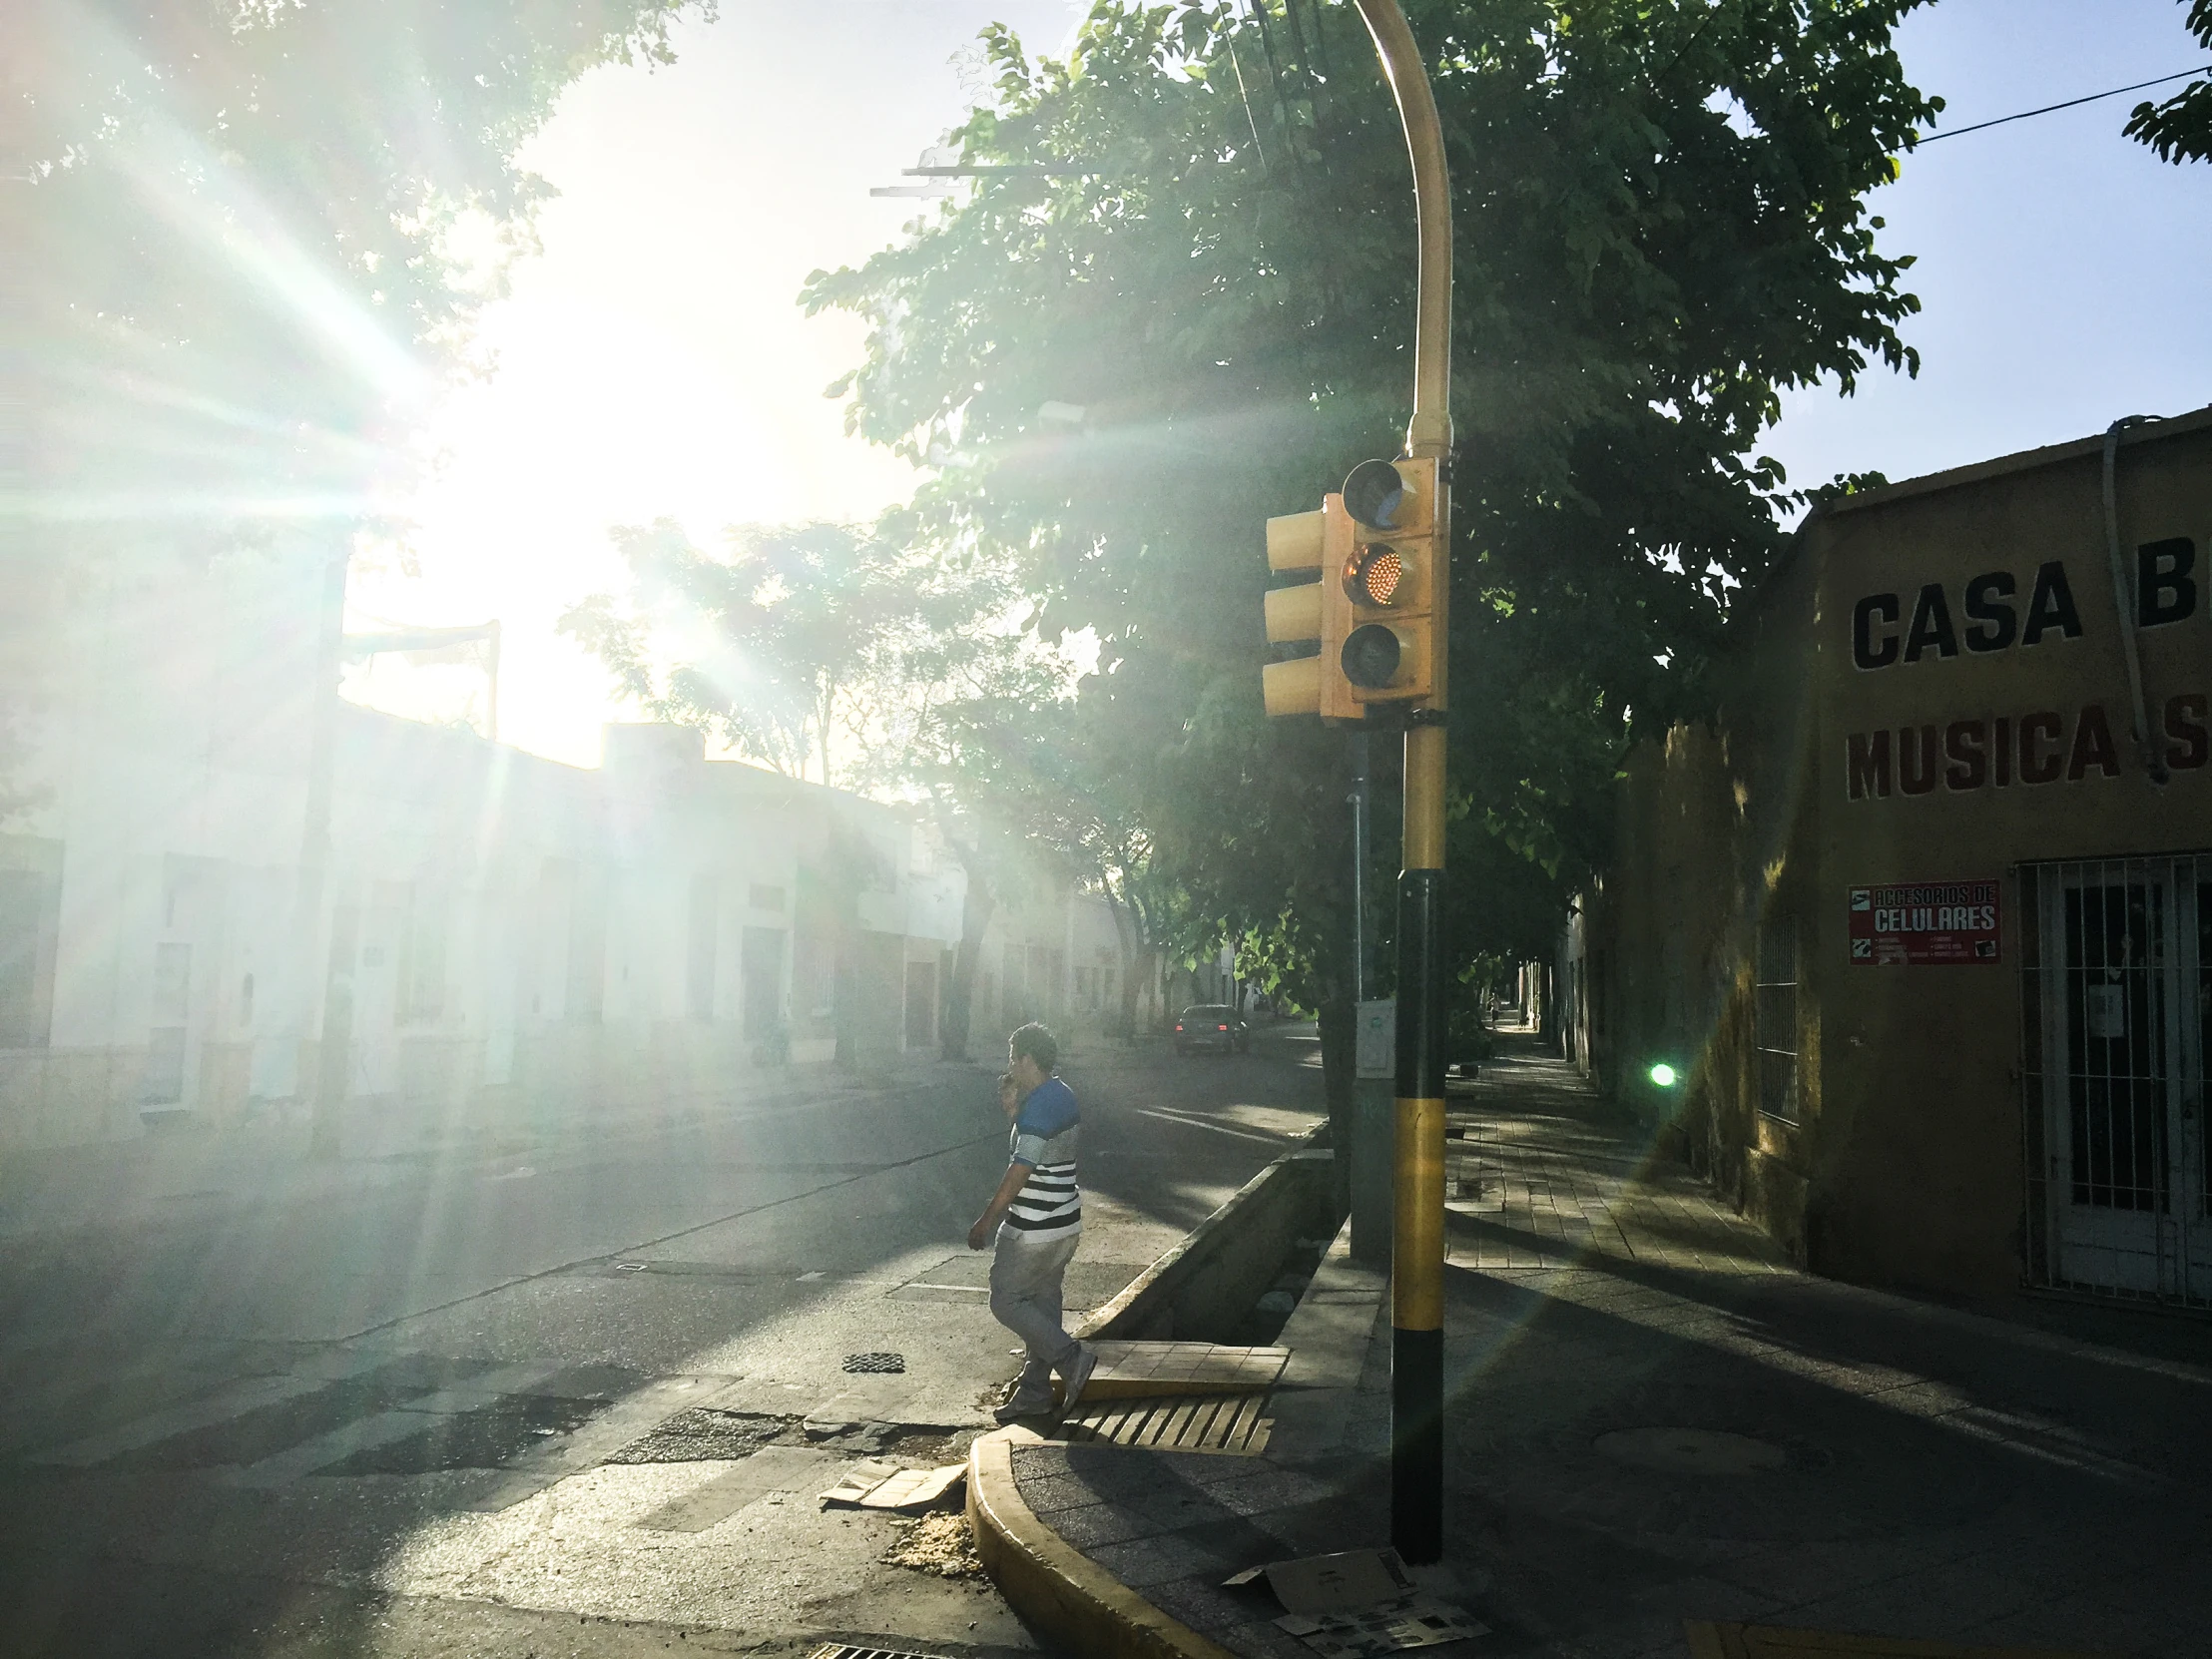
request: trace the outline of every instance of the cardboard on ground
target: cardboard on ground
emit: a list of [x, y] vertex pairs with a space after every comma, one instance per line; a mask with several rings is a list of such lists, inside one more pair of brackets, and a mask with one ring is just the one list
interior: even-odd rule
[[1337, 1553], [1277, 1563], [1240, 1572], [1226, 1582], [1231, 1585], [1249, 1584], [1262, 1576], [1287, 1612], [1273, 1622], [1328, 1659], [1374, 1659], [1380, 1655], [1469, 1639], [1487, 1633], [1487, 1628], [1458, 1609], [1422, 1595], [1393, 1549], [1372, 1549]]
[[848, 1468], [835, 1485], [819, 1495], [824, 1507], [851, 1507], [918, 1513], [937, 1506], [966, 1476], [966, 1464], [956, 1463], [928, 1469], [907, 1469], [872, 1458]]

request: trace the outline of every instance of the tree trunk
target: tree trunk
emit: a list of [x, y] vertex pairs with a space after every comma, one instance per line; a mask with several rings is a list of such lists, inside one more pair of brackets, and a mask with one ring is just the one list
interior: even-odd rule
[[[967, 873], [962, 912], [962, 930], [940, 1026], [940, 1054], [947, 1061], [966, 1060], [971, 1020], [974, 981], [986, 932], [996, 905], [995, 894], [965, 856], [962, 861]], [[963, 850], [954, 842], [955, 854]]]
[[1122, 903], [1116, 898], [1111, 883], [1102, 880], [1102, 887], [1116, 928], [1120, 978], [1118, 990], [1119, 1013], [1107, 1034], [1127, 1039], [1135, 1035], [1135, 1013], [1138, 991], [1136, 972], [1136, 949], [1129, 917]]

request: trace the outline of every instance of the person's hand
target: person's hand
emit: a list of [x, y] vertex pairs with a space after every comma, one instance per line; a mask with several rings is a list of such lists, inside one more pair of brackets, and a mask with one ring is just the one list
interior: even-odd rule
[[971, 1227], [967, 1236], [968, 1248], [972, 1251], [981, 1251], [989, 1246], [994, 1228], [989, 1225], [987, 1218], [979, 1218]]

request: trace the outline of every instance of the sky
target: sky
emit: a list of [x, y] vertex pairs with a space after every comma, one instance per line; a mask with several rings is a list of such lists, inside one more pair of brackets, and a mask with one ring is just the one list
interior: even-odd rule
[[[794, 300], [809, 272], [864, 261], [929, 204], [871, 197], [962, 118], [975, 77], [974, 36], [989, 21], [1011, 24], [1034, 52], [1065, 47], [1082, 9], [1068, 0], [724, 0], [720, 21], [681, 30], [675, 67], [595, 69], [570, 89], [522, 159], [560, 190], [538, 221], [542, 252], [521, 263], [479, 332], [497, 367], [448, 396], [421, 437], [437, 461], [428, 481], [393, 507], [410, 525], [410, 560], [356, 570], [349, 627], [502, 623], [500, 739], [565, 762], [597, 764], [602, 723], [626, 718], [602, 669], [554, 629], [570, 604], [625, 585], [607, 528], [672, 516], [703, 542], [729, 522], [868, 518], [913, 488], [907, 463], [842, 434], [842, 407], [821, 393], [862, 353], [856, 318], [803, 315]], [[1918, 256], [1907, 282], [1925, 307], [1903, 330], [1925, 359], [1918, 379], [1871, 369], [1848, 400], [1831, 385], [1792, 391], [1765, 446], [1799, 486], [1869, 469], [1900, 479], [2091, 433], [2128, 413], [2177, 413], [2212, 401], [2212, 166], [2173, 167], [2119, 136], [2134, 94], [1922, 147], [1874, 200], [1884, 250]], [[2202, 64], [2176, 0], [1942, 0], [1907, 20], [1897, 43], [1909, 77], [1947, 101], [1941, 131]], [[455, 718], [480, 696], [480, 675], [383, 658], [348, 686], [355, 699], [423, 718]]]

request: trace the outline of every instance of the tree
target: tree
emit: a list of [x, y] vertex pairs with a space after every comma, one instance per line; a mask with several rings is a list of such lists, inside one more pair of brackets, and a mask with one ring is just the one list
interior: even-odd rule
[[24, 432], [23, 510], [37, 540], [5, 578], [48, 594], [72, 551], [137, 557], [223, 545], [243, 523], [285, 521], [344, 536], [370, 514], [370, 488], [404, 463], [404, 420], [450, 373], [467, 365], [470, 322], [530, 239], [531, 214], [549, 188], [513, 159], [567, 84], [596, 63], [671, 60], [670, 27], [688, 9], [712, 16], [712, 0], [585, 0], [563, 5], [447, 5], [434, 0], [17, 0], [0, 69], [11, 117], [0, 159]]
[[[837, 738], [861, 745], [897, 734], [908, 695], [930, 690], [915, 683], [919, 653], [942, 650], [941, 633], [971, 619], [973, 586], [928, 566], [869, 529], [820, 522], [790, 527], [737, 526], [724, 533], [729, 553], [719, 558], [698, 550], [675, 521], [663, 519], [648, 527], [617, 527], [611, 535], [631, 567], [640, 612], [625, 611], [611, 594], [592, 595], [565, 614], [558, 625], [605, 661], [624, 692], [655, 717], [712, 731], [734, 752], [797, 778], [814, 762], [820, 782], [834, 783]], [[653, 666], [673, 649], [689, 657], [662, 673]]]
[[[1311, 506], [1363, 455], [1395, 452], [1410, 374], [1412, 231], [1403, 138], [1353, 9], [1267, 0], [1252, 7], [1095, 5], [1067, 61], [1032, 61], [1007, 30], [985, 31], [995, 90], [952, 137], [967, 164], [1037, 169], [987, 176], [865, 266], [811, 277], [804, 303], [855, 311], [870, 325], [866, 359], [841, 382], [852, 430], [935, 467], [914, 508], [933, 536], [1014, 559], [1046, 629], [1094, 627], [1154, 861], [1183, 887], [1200, 924], [1242, 932], [1291, 995], [1341, 1007], [1350, 987], [1340, 749], [1336, 735], [1264, 720], [1258, 702], [1262, 518]], [[1450, 151], [1456, 229], [1452, 865], [1508, 879], [1458, 888], [1453, 913], [1462, 952], [1532, 942], [1530, 892], [1555, 898], [1603, 857], [1613, 772], [1632, 730], [1697, 713], [1733, 592], [1756, 581], [1782, 547], [1783, 469], [1754, 452], [1784, 389], [1832, 377], [1847, 393], [1871, 362], [1918, 368], [1897, 327], [1918, 308], [1865, 204], [1939, 106], [1905, 83], [1890, 35], [1917, 0], [1415, 0], [1407, 8], [1433, 78]]]
[[[2149, 146], [2164, 160], [2179, 164], [2189, 159], [2212, 160], [2212, 80], [2193, 80], [2181, 91], [2158, 105], [2148, 101], [2135, 106], [2122, 132]], [[2212, 0], [2182, 0], [2189, 6], [2186, 24], [2201, 46], [2212, 51]]]

